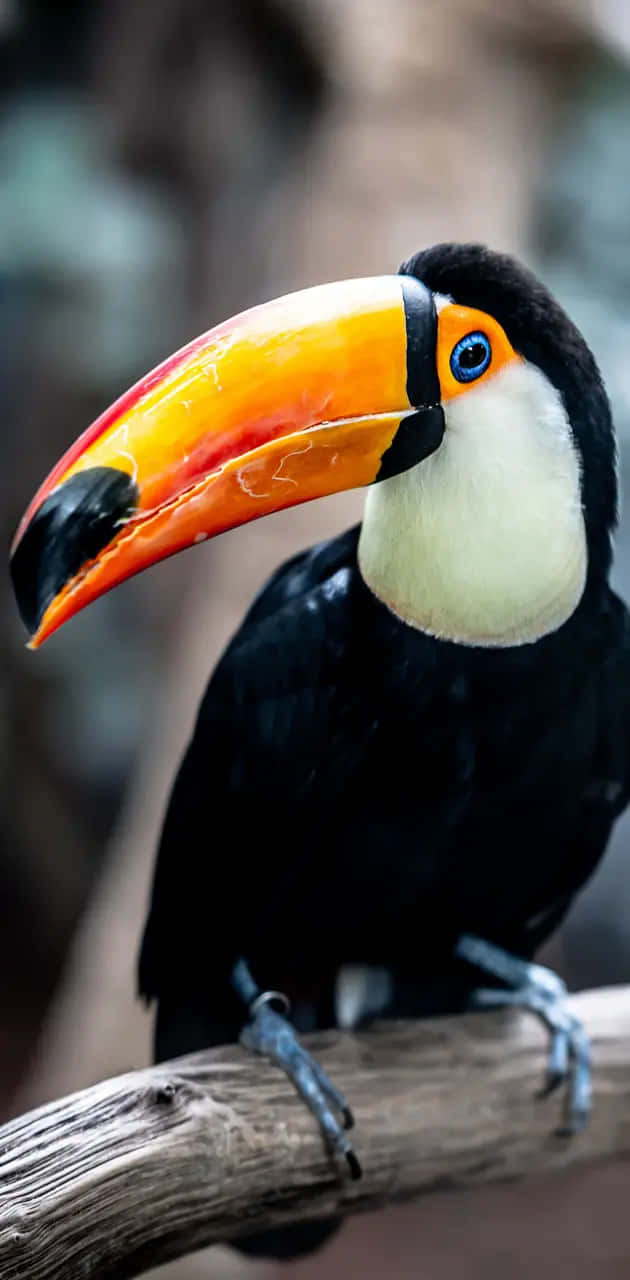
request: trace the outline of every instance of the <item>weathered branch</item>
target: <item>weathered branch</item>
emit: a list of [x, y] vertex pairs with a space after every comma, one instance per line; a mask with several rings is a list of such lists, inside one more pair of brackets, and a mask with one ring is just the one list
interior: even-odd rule
[[214, 1241], [228, 1240], [243, 1232], [308, 1216], [354, 1212], [428, 1191], [546, 1172], [630, 1151], [630, 986], [579, 995], [573, 1004], [594, 1039], [595, 1107], [590, 1130], [571, 1140], [558, 1135], [561, 1099], [536, 1100], [544, 1065], [545, 1034], [530, 1015], [484, 1014], [409, 1023], [384, 1023], [360, 1035], [333, 1032], [307, 1037], [307, 1042], [352, 1101], [357, 1122], [356, 1146], [364, 1167], [363, 1181], [354, 1184], [327, 1157], [316, 1125], [279, 1070], [233, 1045], [115, 1078], [24, 1115], [0, 1129], [0, 1273], [4, 1280], [73, 1280], [78, 1277], [119, 1280]]

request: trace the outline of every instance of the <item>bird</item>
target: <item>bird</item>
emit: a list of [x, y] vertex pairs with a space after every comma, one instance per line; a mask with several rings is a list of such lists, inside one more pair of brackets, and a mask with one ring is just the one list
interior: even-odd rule
[[[514, 257], [475, 243], [438, 243], [411, 256], [396, 274], [315, 286], [251, 309], [196, 339], [122, 396], [63, 456], [28, 507], [11, 550], [14, 590], [34, 647], [103, 591], [166, 555], [266, 513], [342, 489], [367, 487], [362, 523], [287, 560], [258, 594], [212, 674], [168, 803], [139, 959], [139, 990], [156, 1007], [156, 1058], [238, 1040], [284, 1067], [320, 1124], [332, 1156], [354, 1178], [362, 1174], [350, 1132], [352, 1108], [300, 1042], [301, 1032], [383, 1016], [418, 1016], [467, 1008], [517, 1005], [533, 1010], [550, 1029], [546, 1090], [565, 1084], [565, 1130], [584, 1126], [591, 1107], [590, 1045], [559, 977], [534, 960], [597, 865], [630, 792], [630, 634], [627, 609], [608, 583], [618, 505], [616, 445], [609, 400], [594, 357], [577, 328], [542, 282]], [[236, 1243], [251, 1254], [293, 1256], [319, 1246], [335, 1228], [333, 1220], [251, 1234]]]

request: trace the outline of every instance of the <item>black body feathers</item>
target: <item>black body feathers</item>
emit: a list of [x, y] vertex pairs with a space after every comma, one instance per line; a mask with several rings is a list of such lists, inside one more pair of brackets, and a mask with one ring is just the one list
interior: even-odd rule
[[433, 1004], [434, 981], [452, 972], [451, 947], [461, 931], [473, 932], [529, 955], [557, 922], [604, 850], [612, 822], [627, 800], [630, 782], [630, 637], [625, 609], [606, 586], [589, 590], [565, 627], [534, 645], [488, 652], [435, 640], [405, 626], [376, 601], [361, 580], [356, 561], [357, 529], [293, 559], [276, 574], [254, 604], [210, 682], [167, 814], [141, 963], [140, 982], [144, 995], [200, 999], [209, 1015], [235, 1035], [242, 1015], [229, 992], [227, 976], [237, 954], [246, 954], [259, 982], [309, 1000], [318, 991], [331, 1020], [334, 976], [344, 962], [389, 965], [415, 986], [419, 1011]]

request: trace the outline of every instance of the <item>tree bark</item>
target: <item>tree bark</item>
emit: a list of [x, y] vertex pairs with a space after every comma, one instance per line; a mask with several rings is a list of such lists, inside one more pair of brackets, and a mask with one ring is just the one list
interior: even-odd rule
[[581, 994], [571, 1003], [592, 1036], [596, 1066], [594, 1115], [587, 1132], [574, 1138], [561, 1137], [562, 1101], [535, 1099], [544, 1066], [545, 1035], [532, 1016], [498, 1013], [383, 1024], [363, 1033], [326, 1032], [304, 1040], [351, 1100], [356, 1117], [356, 1148], [365, 1172], [362, 1181], [354, 1184], [325, 1151], [318, 1127], [279, 1069], [234, 1045], [111, 1079], [20, 1117], [0, 1129], [0, 1272], [5, 1280], [68, 1280], [72, 1277], [121, 1280], [200, 1247], [268, 1226], [336, 1213], [349, 1214], [424, 1193], [551, 1172], [630, 1152], [630, 986]]
[[[171, 149], [175, 162], [189, 174], [191, 219], [186, 218], [198, 307], [190, 334], [254, 301], [325, 280], [392, 270], [413, 250], [438, 239], [479, 239], [527, 256], [539, 174], [566, 98], [566, 74], [574, 65], [574, 0], [512, 0], [499, 6], [489, 0], [392, 0], [281, 0], [260, 8], [290, 10], [320, 58], [326, 89], [310, 135], [269, 174], [252, 156], [285, 144], [266, 135], [254, 78], [240, 39], [217, 32], [216, 5], [206, 7], [209, 25], [205, 41], [194, 37], [194, 1], [151, 7], [108, 2], [103, 7], [103, 39], [110, 51], [102, 94], [108, 114], [118, 120], [126, 149], [153, 159]], [[164, 805], [208, 675], [256, 590], [285, 557], [357, 520], [363, 502], [357, 494], [339, 496], [266, 519], [155, 568], [127, 588], [146, 591], [145, 646], [151, 655], [155, 634], [176, 618], [163, 659], [164, 680], [155, 683], [155, 705], [147, 714], [142, 757], [107, 862], [68, 957], [67, 970], [16, 1105], [22, 1110], [148, 1060], [150, 1027], [134, 999], [133, 969]], [[200, 1254], [167, 1270], [171, 1280], [251, 1275], [251, 1265], [213, 1251], [211, 1272]], [[169, 9], [181, 17], [167, 43], [184, 69], [182, 84], [160, 45]], [[461, 1244], [471, 1275], [481, 1238], [474, 1223]], [[73, 651], [76, 665], [94, 661], [89, 640]], [[576, 1231], [561, 1228], [557, 1247], [571, 1248]], [[276, 114], [281, 136], [292, 104]], [[331, 1246], [324, 1265], [327, 1274], [334, 1270]], [[552, 21], [559, 5], [568, 22]], [[183, 573], [188, 584], [185, 597], [177, 576]], [[485, 1203], [479, 1212], [492, 1216], [495, 1208]], [[263, 184], [249, 189], [263, 168]]]

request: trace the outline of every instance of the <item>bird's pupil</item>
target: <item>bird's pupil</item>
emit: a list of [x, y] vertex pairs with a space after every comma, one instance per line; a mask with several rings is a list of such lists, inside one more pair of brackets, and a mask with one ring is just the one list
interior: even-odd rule
[[478, 341], [462, 349], [460, 356], [460, 365], [466, 369], [474, 369], [484, 361], [486, 354], [483, 344]]
[[451, 372], [457, 381], [465, 383], [473, 382], [483, 374], [489, 366], [492, 354], [489, 340], [482, 331], [470, 333], [461, 338], [451, 352], [450, 363]]

